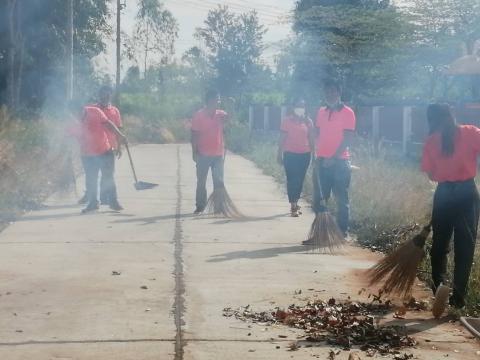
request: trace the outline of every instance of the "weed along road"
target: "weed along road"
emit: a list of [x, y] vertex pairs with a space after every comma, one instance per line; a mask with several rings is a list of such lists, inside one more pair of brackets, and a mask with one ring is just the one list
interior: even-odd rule
[[[238, 156], [229, 154], [226, 159], [226, 185], [231, 196], [240, 210], [251, 217], [241, 221], [191, 216], [194, 209], [195, 170], [189, 145], [143, 145], [132, 148], [139, 176], [161, 186], [147, 191], [135, 191], [127, 158], [120, 160], [117, 172], [119, 198], [126, 209], [119, 214], [102, 208], [97, 214], [80, 215], [75, 194], [58, 194], [47, 202], [47, 207], [27, 214], [0, 234], [0, 360], [88, 359], [143, 360], [157, 359], [194, 360], [233, 359], [349, 359], [349, 351], [321, 343], [306, 343], [304, 330], [262, 321], [245, 321], [234, 315], [237, 308], [250, 305], [251, 311], [285, 309], [292, 304], [303, 306], [309, 299], [371, 301], [368, 297], [373, 288], [358, 294], [365, 285], [363, 272], [379, 258], [369, 251], [350, 246], [340, 255], [311, 254], [300, 244], [307, 233], [313, 217], [308, 208], [300, 218], [290, 218], [283, 190], [250, 162]], [[397, 350], [396, 359], [409, 359], [409, 353], [419, 359], [479, 359], [480, 345], [457, 323], [433, 319], [429, 311], [409, 311], [395, 320], [393, 308], [380, 319], [380, 324], [404, 324], [418, 345]], [[428, 299], [429, 293], [417, 286], [417, 299]], [[384, 357], [377, 351], [372, 358], [396, 358], [394, 353]], [[360, 358], [367, 359], [367, 353], [360, 351]], [[82, 179], [76, 185], [82, 190]]]

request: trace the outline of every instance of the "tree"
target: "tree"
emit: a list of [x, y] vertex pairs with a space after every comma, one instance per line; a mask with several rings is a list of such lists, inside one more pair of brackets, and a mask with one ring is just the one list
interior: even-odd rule
[[[0, 91], [0, 103], [8, 103], [13, 109], [23, 107], [41, 109], [47, 98], [57, 102], [66, 99], [67, 59], [69, 52], [69, 40], [68, 7], [70, 1], [60, 0], [8, 0], [8, 2], [0, 2], [0, 89], [8, 89], [4, 92]], [[110, 31], [107, 22], [107, 0], [75, 0], [73, 9], [74, 45], [75, 83], [77, 88], [83, 84], [89, 88], [79, 89], [78, 93], [87, 93], [92, 87], [91, 83], [85, 83], [86, 79], [95, 80], [93, 76], [93, 66], [90, 60], [104, 50], [103, 36]]]
[[139, 9], [136, 18], [136, 23], [133, 36], [131, 40], [131, 53], [138, 64], [142, 61], [144, 77], [147, 74], [148, 66], [151, 65], [165, 64], [169, 62], [174, 53], [174, 45], [175, 41], [178, 36], [178, 26], [177, 22], [170, 11], [164, 9], [162, 4], [157, 0], [139, 0]]
[[[455, 96], [451, 91], [454, 84], [449, 78], [444, 75], [448, 65], [458, 57], [464, 55], [475, 55], [475, 45], [480, 36], [480, 24], [477, 20], [480, 16], [480, 0], [413, 0], [405, 6], [404, 11], [408, 14], [415, 26], [416, 51], [417, 57], [416, 64], [427, 80], [423, 95], [429, 98]], [[478, 79], [470, 76], [471, 94], [478, 99]], [[456, 84], [458, 88], [457, 92], [460, 97], [464, 97], [465, 89], [462, 90], [462, 79], [457, 79]]]
[[263, 25], [260, 24], [258, 16], [255, 11], [238, 15], [230, 12], [228, 6], [220, 6], [213, 10], [209, 11], [203, 27], [197, 29], [196, 36], [199, 39], [205, 44], [207, 51], [207, 57], [211, 67], [215, 70], [215, 76], [212, 83], [224, 94], [230, 96], [241, 95], [244, 90], [250, 76], [255, 67], [260, 62], [260, 56], [264, 47], [263, 42], [263, 37], [266, 31]]
[[296, 36], [293, 53], [294, 59], [294, 92], [317, 97], [324, 77], [334, 77], [343, 81], [347, 98], [358, 100], [382, 96], [395, 87], [401, 76], [398, 72], [398, 67], [409, 45], [410, 24], [398, 9], [385, 0], [345, 0], [341, 1], [321, 0], [299, 0], [296, 5], [294, 16], [294, 29]]

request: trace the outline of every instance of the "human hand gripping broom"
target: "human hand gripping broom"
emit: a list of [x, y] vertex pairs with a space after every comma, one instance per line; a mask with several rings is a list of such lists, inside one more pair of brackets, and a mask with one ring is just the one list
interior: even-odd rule
[[[323, 193], [318, 173], [318, 169], [315, 167], [313, 176], [314, 184], [314, 192], [315, 190], [320, 200], [318, 206], [315, 210], [316, 215], [309, 232], [308, 239], [305, 243], [311, 246], [313, 250], [318, 250], [322, 249], [331, 253], [332, 254], [343, 247], [346, 241], [335, 219], [329, 211]], [[320, 164], [315, 165], [320, 167]]]

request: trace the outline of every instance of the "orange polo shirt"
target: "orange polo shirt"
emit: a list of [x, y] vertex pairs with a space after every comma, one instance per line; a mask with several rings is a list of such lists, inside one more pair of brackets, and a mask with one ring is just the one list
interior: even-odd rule
[[[117, 107], [111, 105], [106, 106], [108, 107], [104, 107], [100, 104], [96, 104], [95, 106], [102, 110], [108, 119], [119, 128], [123, 127], [122, 126], [122, 121], [120, 113]], [[118, 147], [118, 142], [116, 134], [110, 129], [108, 127], [106, 130], [109, 141], [112, 146], [112, 148], [117, 149]]]
[[284, 119], [281, 124], [281, 130], [286, 134], [282, 147], [283, 151], [287, 152], [298, 153], [308, 153], [311, 151], [309, 141], [309, 132], [313, 127], [313, 123], [309, 118], [307, 122], [299, 120], [296, 120], [293, 116], [289, 116]]
[[463, 181], [473, 179], [477, 173], [477, 159], [480, 153], [480, 129], [471, 125], [463, 125], [458, 127], [457, 133], [455, 137], [454, 147], [454, 151], [452, 155], [446, 156], [442, 154], [441, 145], [441, 133], [435, 133], [429, 136], [424, 145], [421, 167], [422, 170], [430, 175], [431, 179], [438, 182], [448, 182]]
[[113, 149], [112, 148], [107, 135], [107, 130], [105, 125], [108, 121], [107, 117], [101, 110], [96, 107], [90, 106], [85, 106], [83, 117], [81, 123], [81, 131], [80, 144], [81, 154], [85, 156], [94, 156], [101, 155]]
[[[316, 122], [316, 126], [319, 130], [316, 143], [316, 156], [320, 158], [329, 158], [333, 157], [344, 139], [344, 131], [355, 131], [356, 121], [354, 112], [349, 106], [344, 106], [338, 111], [328, 109], [327, 107], [322, 107], [318, 112]], [[350, 154], [347, 148], [344, 153], [339, 157], [343, 159], [349, 159]]]
[[205, 108], [198, 111], [193, 117], [192, 122], [191, 130], [198, 134], [198, 150], [201, 156], [224, 156], [224, 121], [228, 113], [218, 109], [212, 117]]

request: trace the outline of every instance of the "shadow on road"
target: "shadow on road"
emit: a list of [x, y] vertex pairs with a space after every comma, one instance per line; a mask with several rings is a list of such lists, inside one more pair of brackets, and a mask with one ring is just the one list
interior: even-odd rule
[[[168, 220], [172, 220], [176, 219], [177, 215], [175, 214], [170, 214], [168, 215], [156, 216], [139, 218], [135, 217], [135, 218], [124, 219], [112, 221], [111, 223], [139, 223], [139, 225], [147, 225], [156, 223], [160, 221]], [[181, 219], [194, 217], [193, 216], [192, 214], [191, 214], [180, 214]]]
[[[213, 222], [212, 224], [219, 225], [227, 224], [232, 223], [237, 223], [252, 222], [263, 221], [274, 220], [278, 218], [286, 217], [287, 216], [291, 214], [289, 213], [282, 213], [284, 214], [279, 214], [266, 217], [247, 217], [239, 219], [224, 219]], [[207, 217], [202, 217], [202, 219], [209, 218]]]
[[406, 332], [410, 335], [425, 332], [441, 325], [449, 322], [455, 318], [451, 316], [446, 316], [440, 319], [436, 319], [432, 317], [427, 319], [420, 318], [418, 319], [395, 319], [382, 324], [382, 326], [401, 326], [406, 328]]
[[294, 246], [286, 246], [269, 248], [249, 251], [238, 251], [221, 254], [212, 256], [212, 259], [207, 260], [207, 262], [221, 262], [233, 260], [238, 259], [258, 259], [276, 257], [283, 254], [307, 252], [306, 247], [301, 245], [296, 245]]

